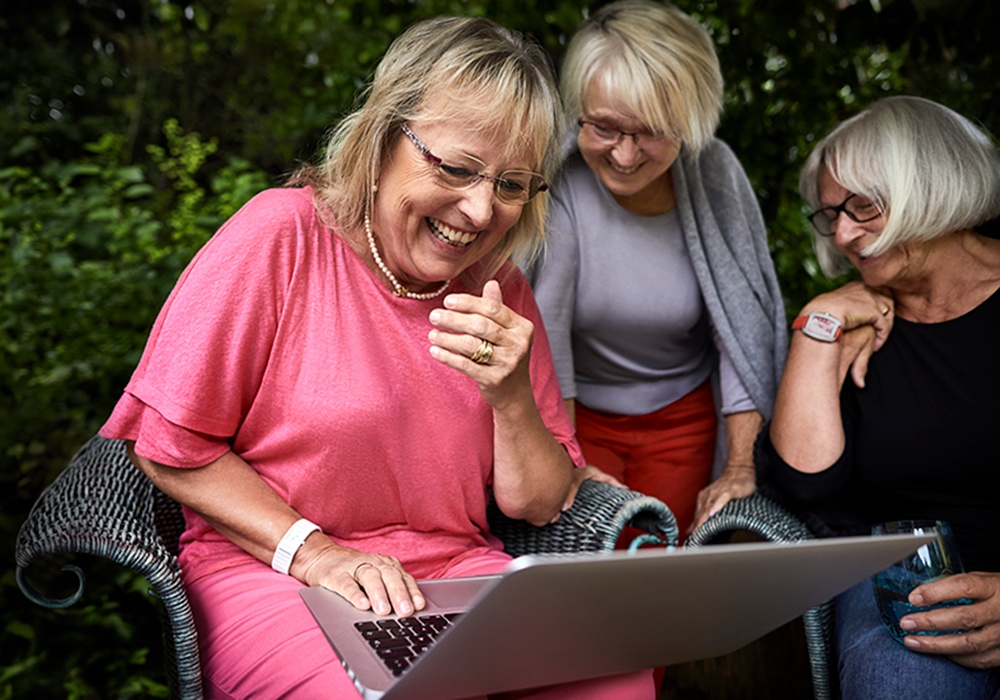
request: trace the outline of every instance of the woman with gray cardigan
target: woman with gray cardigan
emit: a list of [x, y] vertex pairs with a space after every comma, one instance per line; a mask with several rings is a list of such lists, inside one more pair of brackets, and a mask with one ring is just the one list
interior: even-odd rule
[[[749, 181], [732, 151], [713, 135], [721, 114], [723, 81], [712, 41], [703, 27], [675, 8], [643, 0], [624, 0], [605, 6], [583, 23], [569, 45], [561, 78], [564, 103], [578, 139], [552, 192], [546, 251], [529, 272], [551, 342], [562, 389], [588, 463], [631, 488], [660, 498], [671, 507], [682, 530], [696, 526], [732, 499], [754, 491], [753, 442], [764, 419], [769, 418], [786, 351], [785, 315], [761, 214]], [[716, 451], [719, 414], [725, 437]], [[710, 485], [713, 461], [723, 470]]]

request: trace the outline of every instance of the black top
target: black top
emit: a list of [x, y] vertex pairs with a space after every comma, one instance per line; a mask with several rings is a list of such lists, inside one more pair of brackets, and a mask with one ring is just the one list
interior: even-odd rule
[[931, 519], [951, 522], [966, 570], [1000, 571], [1000, 290], [980, 306], [961, 317], [943, 323], [919, 324], [897, 318], [887, 343], [871, 359], [864, 389], [858, 389], [848, 377], [840, 394], [846, 441], [844, 454], [827, 471], [811, 475], [792, 470], [776, 453], [765, 428], [757, 445], [758, 484], [761, 491], [797, 513], [818, 536], [867, 534], [872, 523], [901, 519]]

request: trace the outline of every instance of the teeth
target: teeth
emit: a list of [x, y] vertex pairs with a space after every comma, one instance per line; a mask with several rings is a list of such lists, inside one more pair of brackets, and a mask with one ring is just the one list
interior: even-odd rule
[[459, 231], [436, 219], [427, 218], [426, 220], [430, 229], [435, 236], [451, 245], [461, 247], [467, 246], [477, 238], [478, 233], [469, 233]]
[[633, 173], [638, 170], [641, 164], [637, 165], [627, 168], [620, 166], [612, 161], [611, 164], [612, 169], [619, 173], [628, 175]]

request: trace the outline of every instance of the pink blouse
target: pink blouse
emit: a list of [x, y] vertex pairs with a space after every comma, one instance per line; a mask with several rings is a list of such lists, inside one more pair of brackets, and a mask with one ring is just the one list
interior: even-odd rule
[[[443, 296], [428, 300], [399, 299], [317, 215], [309, 189], [270, 189], [253, 198], [218, 231], [187, 267], [158, 316], [137, 369], [100, 435], [136, 441], [137, 454], [172, 467], [196, 467], [212, 462], [231, 449], [247, 461], [286, 502], [344, 546], [397, 556], [417, 578], [434, 577], [451, 561], [474, 549], [502, 547], [488, 532], [485, 514], [493, 464], [493, 414], [472, 379], [435, 361], [429, 353], [429, 311], [440, 306]], [[508, 263], [498, 274], [505, 304], [536, 324], [530, 374], [543, 420], [579, 467], [584, 463], [563, 405], [542, 323], [527, 281]], [[188, 582], [246, 561], [251, 557], [187, 509], [187, 530], [182, 537], [181, 564]], [[456, 280], [448, 290], [479, 293]]]

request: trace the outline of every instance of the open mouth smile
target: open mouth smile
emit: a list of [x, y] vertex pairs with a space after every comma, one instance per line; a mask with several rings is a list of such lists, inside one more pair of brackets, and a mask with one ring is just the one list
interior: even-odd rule
[[471, 233], [459, 231], [438, 220], [427, 217], [425, 220], [435, 237], [450, 245], [457, 247], [466, 247], [476, 240], [479, 232]]

